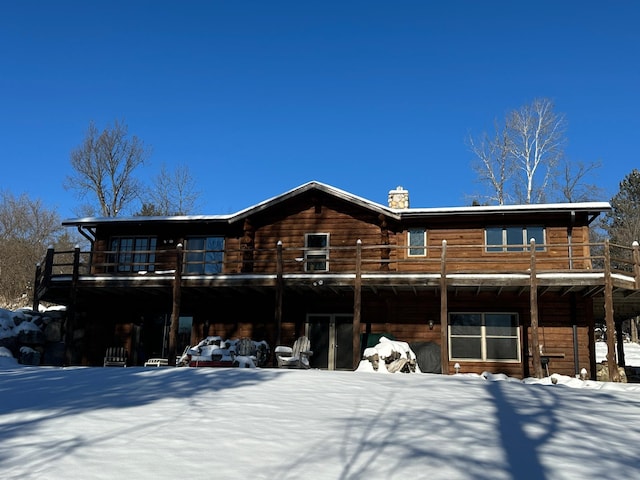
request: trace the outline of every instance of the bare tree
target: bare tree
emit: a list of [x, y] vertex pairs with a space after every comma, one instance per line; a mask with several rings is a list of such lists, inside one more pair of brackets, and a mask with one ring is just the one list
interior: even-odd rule
[[143, 207], [140, 213], [148, 215], [185, 215], [193, 212], [197, 206], [200, 195], [200, 191], [197, 191], [195, 181], [187, 165], [179, 165], [171, 172], [167, 169], [166, 164], [162, 163], [160, 172], [155, 178], [153, 182], [152, 188], [148, 191], [147, 196], [143, 203]]
[[506, 203], [508, 194], [506, 190], [510, 179], [513, 174], [513, 165], [508, 155], [508, 149], [506, 145], [508, 141], [507, 133], [505, 129], [499, 127], [496, 122], [495, 134], [490, 138], [488, 134], [484, 133], [480, 140], [476, 140], [472, 137], [469, 138], [469, 147], [478, 159], [472, 166], [478, 176], [479, 182], [488, 186], [491, 192], [488, 196], [489, 201], [502, 205]]
[[[116, 120], [112, 127], [107, 127], [100, 133], [94, 123], [90, 123], [85, 139], [81, 145], [71, 152], [71, 164], [75, 173], [66, 179], [65, 188], [75, 190], [82, 199], [91, 194], [95, 195], [98, 209], [101, 215], [107, 217], [112, 217], [116, 216], [133, 203], [138, 197], [141, 185], [134, 175], [137, 168], [144, 164], [150, 154], [150, 149], [136, 136], [128, 137], [128, 126]], [[83, 207], [85, 213], [90, 212], [95, 202], [91, 202]]]
[[601, 162], [593, 162], [586, 164], [583, 162], [571, 162], [565, 159], [560, 166], [558, 174], [554, 182], [554, 191], [557, 191], [561, 200], [573, 203], [591, 201], [604, 198], [604, 190], [596, 185], [591, 183], [587, 183], [588, 177], [601, 167]]
[[536, 99], [530, 104], [508, 113], [503, 126], [496, 124], [496, 133], [492, 138], [485, 134], [480, 142], [470, 139], [471, 150], [477, 158], [474, 168], [478, 174], [479, 181], [487, 186], [492, 191], [487, 197], [502, 204], [512, 199], [520, 203], [538, 203], [545, 200], [545, 196], [552, 187], [551, 183], [559, 162], [563, 155], [565, 124], [564, 116], [554, 112], [553, 102], [547, 99]]
[[0, 193], [0, 299], [6, 306], [25, 306], [32, 293], [34, 273], [36, 263], [42, 260], [48, 246], [56, 244], [62, 230], [59, 217], [57, 213], [44, 207], [39, 199], [33, 201], [25, 194], [18, 196], [6, 191]]

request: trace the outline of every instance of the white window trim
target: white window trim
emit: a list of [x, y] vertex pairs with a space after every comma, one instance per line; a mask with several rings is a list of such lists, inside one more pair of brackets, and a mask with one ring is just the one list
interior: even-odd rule
[[[407, 257], [427, 257], [427, 230], [420, 228], [407, 229]], [[411, 231], [421, 231], [423, 236], [423, 244], [420, 246], [411, 246]], [[410, 252], [414, 249], [421, 249], [423, 253], [417, 254]]]
[[[325, 272], [329, 271], [329, 259], [330, 237], [330, 233], [326, 232], [312, 232], [310, 233], [305, 233], [304, 266], [304, 270], [307, 272]], [[326, 242], [327, 246], [324, 248], [316, 248], [308, 247], [308, 238], [311, 236], [319, 236], [321, 235], [326, 236]], [[308, 264], [315, 261], [324, 261], [325, 265], [325, 269], [321, 270], [308, 270]], [[309, 259], [308, 257], [314, 255], [323, 255], [325, 259]]]

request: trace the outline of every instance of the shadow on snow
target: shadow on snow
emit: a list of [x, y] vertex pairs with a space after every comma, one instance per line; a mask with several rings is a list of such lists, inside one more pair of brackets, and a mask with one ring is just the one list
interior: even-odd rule
[[[469, 478], [490, 480], [524, 478], [557, 478], [567, 473], [567, 468], [579, 478], [613, 477], [630, 478], [636, 475], [640, 464], [633, 450], [619, 441], [622, 433], [612, 425], [619, 425], [620, 418], [613, 419], [619, 406], [627, 403], [619, 397], [602, 391], [586, 391], [562, 386], [525, 385], [517, 382], [446, 379], [452, 382], [439, 382], [432, 385], [427, 376], [424, 384], [388, 391], [384, 399], [379, 398], [375, 409], [367, 408], [360, 402], [350, 416], [334, 418], [338, 425], [327, 438], [318, 438], [311, 447], [299, 452], [279, 467], [278, 477], [284, 480], [296, 478], [325, 464], [334, 464], [335, 476], [326, 478], [352, 479], [367, 478], [429, 478], [434, 479]], [[640, 437], [640, 426], [630, 417], [628, 434], [634, 439]], [[406, 409], [394, 407], [409, 394], [419, 401], [408, 402]], [[610, 452], [604, 459], [596, 452]], [[630, 399], [640, 407], [640, 402], [631, 395]], [[471, 395], [464, 389], [474, 389]]]
[[[76, 415], [107, 409], [122, 409], [147, 405], [165, 399], [183, 399], [186, 409], [194, 396], [243, 387], [270, 380], [278, 373], [265, 369], [230, 368], [226, 369], [186, 368], [115, 368], [89, 367], [69, 368], [26, 367], [0, 371], [0, 445], [14, 437], [23, 437], [37, 431], [39, 425], [50, 419]], [[0, 452], [0, 464], [5, 456]], [[62, 444], [55, 448], [65, 448]]]

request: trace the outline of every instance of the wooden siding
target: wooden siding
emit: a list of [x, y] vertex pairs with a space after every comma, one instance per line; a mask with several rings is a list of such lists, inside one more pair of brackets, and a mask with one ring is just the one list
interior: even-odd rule
[[[354, 271], [355, 247], [357, 240], [361, 239], [364, 244], [380, 244], [381, 230], [379, 226], [369, 223], [368, 219], [359, 218], [355, 213], [340, 212], [324, 206], [320, 208], [313, 206], [292, 215], [256, 229], [255, 252], [256, 267], [253, 272], [259, 273], [267, 271], [274, 272], [275, 258], [275, 252], [274, 248], [280, 240], [283, 245], [283, 260], [285, 265], [284, 272], [289, 273], [304, 272], [304, 263], [296, 260], [304, 257], [305, 234], [312, 233], [329, 233], [329, 267], [331, 272]], [[375, 254], [371, 253], [368, 258], [375, 258], [379, 261], [379, 253]], [[344, 250], [340, 247], [351, 247]]]
[[[476, 227], [460, 229], [453, 228], [439, 229], [427, 229], [427, 254], [423, 257], [409, 257], [407, 248], [398, 250], [398, 257], [402, 259], [398, 264], [398, 272], [421, 271], [432, 273], [439, 273], [443, 241], [446, 241], [447, 273], [465, 273], [490, 271], [495, 272], [506, 272], [526, 271], [530, 265], [530, 254], [528, 250], [517, 252], [487, 252], [485, 248], [485, 229]], [[566, 227], [552, 227], [546, 229], [546, 244], [539, 246], [545, 250], [535, 252], [539, 270], [565, 270], [571, 268], [588, 268], [589, 246], [578, 245], [572, 253], [576, 260], [570, 265], [567, 231]], [[407, 231], [396, 233], [396, 244], [407, 247]], [[582, 233], [583, 229], [574, 229]], [[578, 235], [581, 242], [583, 235]], [[578, 243], [574, 236], [574, 243]]]
[[[459, 361], [462, 373], [490, 371], [520, 377], [533, 374], [530, 356], [530, 310], [527, 273], [531, 265], [531, 252], [485, 252], [485, 228], [489, 226], [545, 225], [545, 251], [535, 252], [537, 272], [590, 269], [589, 220], [585, 214], [572, 219], [568, 212], [531, 214], [438, 216], [427, 220], [418, 215], [388, 216], [375, 209], [319, 192], [311, 192], [264, 208], [258, 207], [238, 216], [238, 220], [148, 221], [106, 222], [97, 226], [91, 259], [92, 270], [101, 280], [90, 279], [74, 293], [78, 315], [92, 353], [86, 355], [87, 362], [99, 364], [105, 348], [119, 343], [133, 350], [132, 336], [144, 316], [166, 317], [171, 308], [172, 275], [142, 275], [116, 272], [107, 263], [110, 238], [148, 236], [157, 238], [154, 270], [171, 272], [176, 266], [176, 245], [191, 236], [225, 236], [222, 275], [191, 275], [182, 282], [181, 316], [193, 316], [192, 344], [209, 335], [218, 335], [226, 339], [247, 337], [268, 342], [273, 350], [277, 342], [290, 346], [304, 331], [307, 314], [353, 314], [355, 278], [330, 274], [355, 273], [356, 241], [362, 240], [362, 272], [418, 273], [441, 274], [442, 242], [446, 240], [446, 273], [521, 273], [519, 284], [483, 283], [470, 274], [468, 283], [449, 284], [447, 312], [517, 312], [520, 323], [521, 362]], [[440, 307], [440, 285], [437, 279], [413, 278], [409, 275], [368, 275], [362, 291], [360, 333], [388, 334], [401, 341], [441, 343]], [[593, 372], [593, 309], [590, 297], [570, 294], [571, 283], [562, 292], [555, 283], [549, 290], [539, 289], [539, 330], [543, 353], [551, 353], [550, 370], [572, 376], [576, 365], [573, 346], [574, 324], [578, 335], [578, 366]], [[304, 245], [306, 233], [329, 233], [329, 279], [321, 289], [304, 276]], [[408, 257], [407, 233], [410, 228], [425, 228], [428, 234], [425, 257]], [[278, 241], [282, 243], [284, 281], [276, 281]], [[142, 282], [101, 282], [119, 277], [131, 280], [133, 276], [150, 280], [141, 289]], [[276, 292], [283, 289], [282, 316], [276, 313]], [[451, 374], [456, 360], [447, 362]], [[315, 277], [323, 272], [310, 272]]]
[[[573, 329], [568, 327], [552, 327], [546, 326], [540, 328], [539, 334], [542, 351], [541, 358], [546, 356], [549, 360], [548, 370], [550, 374], [555, 373], [559, 373], [571, 376], [575, 375], [575, 363]], [[577, 327], [578, 351], [578, 372], [584, 367], [590, 376], [591, 372], [592, 359], [594, 361], [589, 354], [589, 328], [584, 326]], [[533, 367], [531, 357], [529, 357], [528, 362], [529, 371], [533, 373]], [[528, 333], [530, 342], [530, 330]]]
[[[177, 243], [190, 236], [225, 236], [223, 273], [276, 273], [276, 245], [281, 241], [283, 246], [284, 273], [301, 273], [305, 271], [304, 262], [296, 261], [304, 257], [305, 233], [326, 233], [330, 235], [329, 258], [329, 270], [336, 273], [355, 271], [355, 248], [358, 238], [362, 241], [363, 272], [382, 271], [439, 273], [443, 241], [447, 242], [447, 272], [456, 273], [525, 271], [529, 268], [530, 256], [528, 251], [514, 252], [485, 252], [485, 228], [489, 226], [510, 225], [545, 225], [546, 241], [543, 251], [536, 252], [538, 270], [543, 271], [591, 268], [587, 218], [578, 216], [572, 227], [569, 215], [537, 215], [534, 219], [525, 213], [512, 217], [506, 222], [502, 217], [484, 216], [457, 218], [453, 216], [436, 218], [423, 225], [418, 219], [400, 222], [367, 209], [321, 193], [305, 195], [275, 208], [255, 212], [251, 217], [235, 223], [213, 222], [168, 223], [163, 221], [101, 225], [97, 228], [93, 257], [93, 273], [100, 274], [110, 271], [105, 265], [111, 236], [154, 236], [157, 240], [154, 270], [172, 270], [175, 264], [174, 250]], [[410, 228], [425, 228], [427, 232], [426, 256], [414, 257], [408, 256], [407, 233]], [[575, 247], [569, 247], [569, 233]]]

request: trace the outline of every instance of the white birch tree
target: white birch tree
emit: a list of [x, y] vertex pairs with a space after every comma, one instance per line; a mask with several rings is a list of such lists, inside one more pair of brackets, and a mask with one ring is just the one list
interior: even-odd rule
[[553, 181], [564, 152], [566, 126], [564, 116], [554, 112], [553, 101], [546, 99], [536, 99], [531, 103], [507, 114], [503, 125], [496, 123], [494, 136], [485, 134], [477, 140], [470, 136], [469, 142], [470, 148], [475, 156], [473, 167], [477, 174], [479, 182], [488, 189], [487, 200], [501, 204], [512, 202], [529, 204], [543, 202], [556, 185]]
[[507, 118], [506, 127], [509, 140], [507, 144], [509, 150], [508, 154], [515, 163], [515, 167], [519, 174], [519, 180], [514, 183], [516, 197], [520, 204], [540, 203], [545, 200], [545, 196], [555, 173], [558, 164], [563, 155], [565, 140], [565, 121], [563, 115], [555, 113], [553, 102], [547, 99], [536, 99], [532, 103], [510, 113]]

